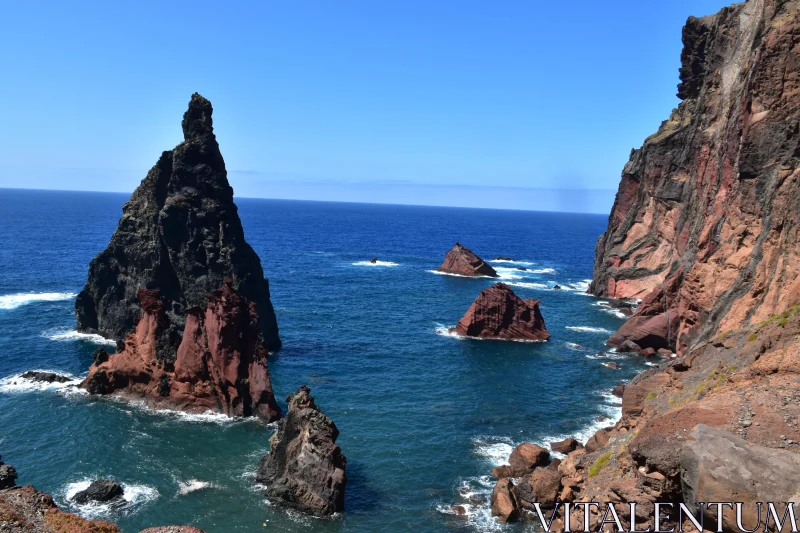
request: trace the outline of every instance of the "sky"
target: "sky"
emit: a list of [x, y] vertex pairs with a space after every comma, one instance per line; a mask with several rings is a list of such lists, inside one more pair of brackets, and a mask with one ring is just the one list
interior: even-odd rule
[[0, 74], [0, 187], [131, 192], [162, 153], [182, 141], [180, 122], [192, 92], [200, 92], [213, 103], [215, 130], [236, 196], [569, 211], [609, 212], [624, 163], [679, 102], [676, 96], [682, 27], [687, 17], [712, 14], [729, 2], [708, 0], [555, 2], [528, 0], [329, 0], [208, 2], [204, 1], [24, 2], [0, 0]]

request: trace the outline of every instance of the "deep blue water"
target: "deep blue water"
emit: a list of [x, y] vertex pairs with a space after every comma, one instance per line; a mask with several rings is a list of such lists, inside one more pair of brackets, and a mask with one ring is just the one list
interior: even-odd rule
[[[341, 431], [339, 443], [348, 459], [347, 512], [331, 520], [307, 519], [269, 506], [253, 483], [254, 470], [274, 429], [255, 421], [183, 416], [77, 393], [71, 388], [33, 389], [13, 376], [30, 369], [48, 369], [83, 377], [97, 344], [74, 335], [73, 298], [84, 284], [89, 260], [105, 247], [117, 223], [126, 194], [0, 190], [0, 379], [0, 455], [20, 472], [20, 481], [52, 493], [65, 509], [116, 521], [125, 533], [156, 525], [189, 523], [210, 533], [266, 531], [417, 532], [515, 530], [524, 526], [498, 526], [489, 516], [490, 468], [504, 461], [514, 444], [525, 441], [544, 443], [567, 434], [587, 438], [600, 417], [618, 417], [619, 405], [607, 394], [611, 387], [643, 369], [637, 358], [603, 353], [605, 338], [622, 323], [584, 292], [591, 273], [594, 243], [606, 226], [606, 216], [470, 209], [237, 199], [247, 238], [259, 255], [270, 283], [284, 348], [270, 360], [274, 389], [281, 400], [304, 382]], [[454, 325], [480, 291], [494, 281], [431, 274], [456, 240], [488, 260], [506, 254], [525, 264], [494, 264], [519, 296], [537, 298], [552, 338], [546, 343], [459, 340], [436, 331]], [[112, 476], [126, 485], [133, 501], [121, 510], [73, 507], [66, 498], [82, 481]], [[453, 517], [445, 511], [454, 504], [467, 504], [470, 519]], [[615, 372], [600, 363], [614, 357], [623, 367]], [[357, 265], [374, 257], [397, 266]], [[549, 290], [556, 282], [567, 290]]]

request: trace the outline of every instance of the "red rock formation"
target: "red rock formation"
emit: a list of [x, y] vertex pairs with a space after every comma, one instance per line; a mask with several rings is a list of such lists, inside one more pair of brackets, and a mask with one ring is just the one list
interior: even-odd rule
[[498, 277], [496, 271], [482, 259], [461, 244], [456, 242], [452, 249], [448, 251], [442, 264], [437, 271], [473, 277], [478, 276]]
[[756, 0], [724, 8], [717, 14], [701, 18], [690, 17], [683, 31], [683, 48], [678, 95], [683, 101], [626, 164], [607, 229], [597, 244], [592, 294], [613, 298], [640, 298], [645, 301], [612, 341], [616, 344], [629, 337], [645, 348], [673, 347], [680, 353], [717, 332], [754, 324], [795, 304], [800, 290], [800, 218], [797, 207], [800, 202], [800, 51], [793, 36], [799, 32], [798, 1]]
[[173, 329], [170, 320], [157, 291], [141, 289], [138, 296], [141, 306], [141, 316], [134, 333], [128, 336], [121, 351], [93, 364], [82, 386], [94, 394], [116, 394], [144, 398], [149, 404], [195, 412], [215, 411], [232, 416], [256, 416], [270, 422], [281, 416], [272, 391], [267, 363], [268, 353], [260, 335], [257, 313], [254, 304], [249, 302], [234, 289], [231, 280], [226, 279], [222, 286], [208, 295], [207, 309], [193, 308], [187, 311], [182, 339], [174, 357], [159, 357], [163, 337]]
[[482, 291], [452, 331], [460, 335], [472, 337], [515, 340], [533, 340], [540, 341], [547, 340], [550, 336], [545, 326], [544, 320], [539, 310], [539, 301], [530, 299], [522, 300], [506, 284], [498, 283]]

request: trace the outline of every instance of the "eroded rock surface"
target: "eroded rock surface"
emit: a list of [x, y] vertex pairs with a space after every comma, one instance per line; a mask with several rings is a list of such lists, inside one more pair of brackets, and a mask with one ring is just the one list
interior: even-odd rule
[[289, 405], [285, 418], [280, 421], [277, 431], [270, 440], [270, 451], [260, 462], [257, 471], [257, 481], [267, 486], [266, 494], [270, 501], [316, 516], [328, 516], [344, 510], [344, 496], [347, 479], [346, 472], [346, 459], [336, 442], [339, 432], [332, 420], [323, 414], [315, 403], [308, 387], [302, 386], [296, 393], [286, 398]]
[[438, 269], [439, 271], [454, 274], [473, 277], [478, 276], [499, 277], [496, 271], [482, 259], [467, 248], [457, 242], [450, 251], [448, 251], [442, 264]]
[[459, 322], [453, 331], [460, 335], [472, 337], [513, 340], [531, 340], [540, 341], [547, 340], [550, 336], [545, 326], [544, 320], [539, 309], [540, 300], [522, 299], [517, 296], [508, 285], [501, 283], [496, 284], [482, 291]]

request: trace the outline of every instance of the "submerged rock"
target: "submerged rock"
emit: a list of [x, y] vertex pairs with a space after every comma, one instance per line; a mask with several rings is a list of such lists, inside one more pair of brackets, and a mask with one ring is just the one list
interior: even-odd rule
[[0, 490], [15, 486], [17, 477], [18, 477], [17, 473], [13, 466], [4, 463], [0, 459]]
[[472, 337], [514, 340], [535, 340], [540, 341], [547, 340], [550, 336], [545, 326], [544, 320], [539, 310], [539, 300], [521, 299], [506, 285], [502, 283], [498, 283], [482, 291], [452, 331], [460, 335]]
[[448, 251], [442, 264], [437, 271], [467, 276], [479, 276], [498, 277], [496, 271], [482, 259], [461, 244], [456, 242], [452, 249]]
[[258, 466], [256, 480], [267, 486], [266, 495], [271, 501], [317, 516], [328, 516], [344, 510], [344, 497], [346, 482], [346, 459], [335, 442], [339, 434], [337, 427], [315, 404], [309, 388], [304, 385], [295, 394], [286, 398], [289, 405], [286, 417], [279, 422], [278, 430], [270, 440], [270, 452], [261, 459]]
[[140, 290], [139, 299], [142, 303], [141, 318], [135, 332], [126, 339], [123, 351], [110, 356], [104, 363], [93, 365], [81, 386], [94, 394], [122, 393], [142, 397], [151, 404], [193, 412], [216, 411], [232, 416], [256, 416], [267, 421], [277, 420], [281, 413], [273, 394], [267, 362], [268, 353], [261, 340], [256, 307], [236, 291], [231, 280], [226, 280], [221, 287], [207, 295], [207, 309], [193, 308], [188, 310], [183, 333], [174, 363], [166, 364], [158, 359], [159, 340], [169, 333], [171, 325], [165, 306], [157, 291]]
[[63, 383], [71, 381], [72, 378], [54, 373], [37, 371], [29, 371], [22, 374], [19, 378], [46, 383]]
[[279, 418], [280, 410], [274, 400], [267, 363], [268, 351], [280, 348], [277, 325], [260, 259], [246, 241], [212, 125], [210, 102], [195, 92], [182, 121], [184, 141], [159, 159], [123, 208], [123, 215], [108, 247], [90, 262], [88, 281], [75, 302], [79, 330], [100, 334], [118, 341], [116, 355], [99, 351], [83, 385], [90, 393], [142, 397], [151, 404], [195, 412], [213, 410], [232, 416], [256, 416], [269, 421]]
[[108, 502], [121, 497], [125, 493], [121, 485], [111, 480], [97, 480], [92, 482], [88, 488], [75, 494], [72, 500], [77, 503], [84, 504], [91, 501], [100, 502]]
[[165, 151], [123, 207], [123, 214], [107, 248], [91, 261], [86, 285], [75, 300], [75, 309], [79, 331], [95, 333], [121, 342], [137, 325], [141, 306], [139, 289], [158, 290], [169, 322], [158, 342], [157, 357], [163, 363], [174, 362], [188, 310], [195, 307], [207, 308], [208, 293], [219, 288], [227, 277], [232, 279], [234, 289], [255, 306], [259, 321], [259, 331], [268, 350], [280, 349], [277, 324], [270, 298], [269, 285], [264, 275], [259, 257], [246, 241], [228, 180], [223, 158], [213, 131], [211, 103], [196, 92], [192, 97], [182, 122], [184, 141], [172, 150]]

